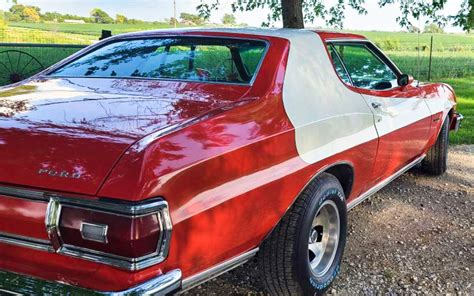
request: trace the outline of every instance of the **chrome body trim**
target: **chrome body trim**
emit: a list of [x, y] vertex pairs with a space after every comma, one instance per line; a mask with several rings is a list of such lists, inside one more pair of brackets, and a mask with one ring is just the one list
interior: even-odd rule
[[401, 175], [406, 172], [410, 169], [418, 164], [424, 159], [426, 155], [422, 155], [414, 160], [403, 167], [401, 169], [391, 176], [383, 180], [367, 191], [347, 204], [347, 209], [350, 210], [365, 200], [369, 197], [377, 192], [397, 178]]
[[[137, 295], [155, 295], [162, 296], [170, 294], [178, 290], [181, 286], [182, 272], [178, 268], [129, 289], [121, 291], [115, 292], [91, 291], [61, 283], [55, 282], [51, 282], [35, 278], [32, 278], [18, 274], [9, 272], [4, 272], [0, 271], [0, 295], [2, 291], [18, 295], [28, 295], [39, 291], [30, 291], [31, 287], [43, 287], [41, 292], [45, 294], [51, 294], [53, 295], [61, 291], [61, 288], [65, 288], [68, 291], [77, 289], [77, 291], [68, 292], [74, 295], [84, 295], [88, 291], [96, 295], [120, 296]], [[11, 287], [8, 283], [17, 283], [17, 287]], [[23, 281], [27, 282], [29, 284], [24, 286], [22, 285]]]
[[259, 249], [260, 248], [256, 248], [249, 251], [238, 256], [224, 262], [218, 264], [208, 269], [184, 279], [182, 282], [182, 291], [179, 292], [182, 293], [198, 285], [218, 276], [239, 266], [245, 263], [255, 256]]
[[[83, 259], [113, 266], [132, 271], [143, 269], [162, 262], [167, 258], [169, 251], [169, 245], [171, 240], [172, 224], [167, 202], [160, 198], [153, 199], [134, 203], [121, 201], [114, 201], [107, 199], [94, 200], [86, 199], [82, 199], [60, 195], [56, 193], [2, 186], [0, 186], [0, 195], [25, 199], [41, 202], [48, 202], [45, 219], [45, 225], [50, 241], [43, 241], [39, 242], [33, 238], [25, 237], [9, 234], [4, 234], [0, 233], [0, 242], [51, 252], [55, 252], [60, 254]], [[151, 215], [157, 215], [161, 230], [156, 251], [150, 254], [136, 258], [128, 258], [88, 249], [68, 245], [63, 243], [59, 227], [61, 212], [64, 207], [69, 207], [133, 218]]]
[[54, 253], [54, 249], [49, 240], [45, 240], [32, 238], [18, 235], [16, 235], [0, 232], [0, 243], [2, 243], [34, 249]]

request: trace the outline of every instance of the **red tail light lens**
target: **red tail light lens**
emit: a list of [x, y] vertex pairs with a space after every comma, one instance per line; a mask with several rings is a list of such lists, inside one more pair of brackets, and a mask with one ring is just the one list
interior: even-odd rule
[[[100, 212], [63, 206], [61, 215], [59, 228], [62, 240], [65, 245], [84, 248], [124, 257], [133, 258], [142, 257], [156, 252], [159, 242], [161, 228], [158, 213], [151, 214], [139, 217], [131, 217], [121, 216]], [[97, 229], [100, 230], [104, 229], [106, 233], [89, 233]]]
[[124, 269], [135, 270], [141, 269], [163, 261], [167, 255], [171, 231], [171, 223], [166, 201], [160, 200], [154, 200], [148, 203], [134, 204], [121, 204], [98, 201], [88, 201], [60, 198], [50, 200], [46, 222], [50, 237], [57, 252], [63, 254], [82, 258], [116, 266]]

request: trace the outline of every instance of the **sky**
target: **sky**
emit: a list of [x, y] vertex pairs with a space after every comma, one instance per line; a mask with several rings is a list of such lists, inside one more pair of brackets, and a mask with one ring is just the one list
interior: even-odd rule
[[[90, 11], [94, 8], [98, 7], [103, 9], [112, 16], [119, 14], [123, 14], [130, 18], [142, 19], [149, 21], [160, 21], [173, 16], [173, 0], [62, 0], [17, 0], [21, 4], [39, 6], [43, 12], [48, 11], [54, 11], [79, 15], [88, 16]], [[378, 6], [378, 0], [366, 0], [365, 6], [368, 11], [368, 15], [359, 15], [352, 9], [347, 8], [344, 24], [344, 29], [361, 30], [397, 31], [402, 30], [396, 21], [396, 17], [400, 14], [398, 4], [388, 6], [381, 9]], [[238, 23], [245, 23], [252, 27], [260, 26], [262, 22], [266, 20], [267, 11], [263, 10], [257, 10], [252, 12], [236, 13], [235, 15]], [[178, 17], [181, 12], [196, 13], [195, 7], [200, 3], [200, 0], [176, 0], [177, 10]], [[221, 6], [219, 10], [213, 12], [210, 22], [219, 23], [223, 15], [231, 12], [231, 3], [235, 0], [220, 0]], [[444, 12], [447, 14], [456, 14], [460, 7], [463, 0], [448, 0]], [[0, 0], [0, 9], [6, 10], [11, 5], [11, 1], [5, 0]], [[449, 32], [461, 32], [461, 28], [454, 28], [449, 26], [444, 29]], [[318, 26], [325, 27], [324, 21], [317, 21], [313, 24], [308, 24], [305, 26]], [[424, 20], [416, 21], [412, 22], [420, 28], [424, 27]], [[337, 0], [324, 0], [325, 3], [331, 4]], [[278, 28], [282, 24], [278, 22], [273, 25]]]

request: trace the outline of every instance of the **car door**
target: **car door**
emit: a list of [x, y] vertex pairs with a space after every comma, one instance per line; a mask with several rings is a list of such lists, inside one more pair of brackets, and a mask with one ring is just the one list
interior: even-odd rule
[[333, 50], [344, 64], [347, 75], [343, 80], [352, 90], [361, 94], [373, 112], [375, 124], [379, 138], [379, 144], [373, 172], [373, 179], [375, 183], [392, 175], [423, 152], [427, 144], [431, 122], [431, 113], [424, 101], [423, 89], [418, 87], [416, 82], [412, 82], [404, 86], [399, 86], [397, 79], [402, 74], [398, 69], [378, 48], [368, 41], [337, 41], [330, 44]]

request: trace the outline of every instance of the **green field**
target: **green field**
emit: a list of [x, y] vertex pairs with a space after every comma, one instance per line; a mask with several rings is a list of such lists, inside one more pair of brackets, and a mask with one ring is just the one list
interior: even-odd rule
[[153, 24], [149, 23], [139, 24], [93, 24], [89, 23], [85, 24], [52, 23], [10, 23], [9, 26], [12, 27], [25, 28], [46, 31], [70, 33], [87, 35], [100, 36], [102, 30], [109, 30], [113, 32], [113, 34], [117, 34], [129, 32], [149, 30], [171, 28], [172, 26], [166, 23], [159, 23]]
[[454, 79], [446, 79], [442, 80], [454, 87], [458, 100], [458, 112], [462, 113], [465, 118], [463, 122], [460, 130], [456, 133], [451, 133], [450, 139], [451, 143], [456, 144], [474, 144], [474, 76], [469, 77]]

